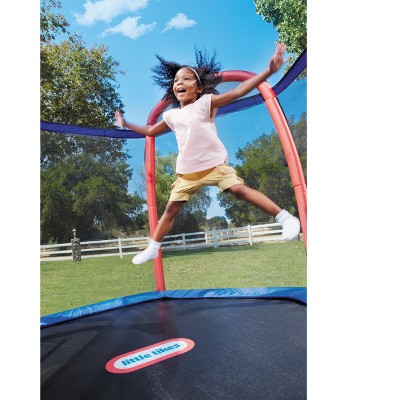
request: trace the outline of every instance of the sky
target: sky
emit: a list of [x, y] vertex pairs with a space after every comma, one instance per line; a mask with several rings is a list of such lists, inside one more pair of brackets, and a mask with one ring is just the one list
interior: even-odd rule
[[150, 68], [157, 64], [156, 54], [181, 63], [194, 64], [194, 46], [212, 53], [214, 50], [224, 69], [245, 69], [256, 72], [265, 68], [273, 51], [277, 35], [276, 30], [255, 13], [255, 7], [252, 0], [234, 2], [227, 0], [204, 0], [200, 2], [176, 0], [103, 0], [90, 2], [85, 0], [62, 0], [62, 11], [71, 25], [70, 29], [83, 37], [89, 47], [98, 44], [106, 45], [112, 57], [120, 63], [125, 76], [119, 76], [120, 87], [119, 92], [125, 105], [125, 112], [139, 123], [145, 123], [152, 108], [160, 99], [163, 94], [152, 81]]
[[[200, 2], [176, 0], [101, 0], [97, 1], [77, 0], [61, 0], [61, 12], [70, 24], [69, 30], [81, 36], [89, 47], [96, 45], [104, 45], [108, 47], [110, 55], [120, 63], [120, 69], [125, 73], [117, 76], [121, 98], [124, 105], [125, 116], [128, 121], [145, 125], [150, 112], [163, 96], [163, 92], [153, 83], [151, 68], [157, 64], [156, 54], [166, 59], [191, 65], [195, 63], [194, 49], [206, 50], [211, 55], [214, 51], [224, 70], [240, 69], [258, 73], [265, 69], [274, 50], [278, 35], [271, 23], [266, 23], [261, 16], [256, 15], [254, 1], [205, 0]], [[220, 130], [220, 136], [227, 148], [230, 162], [236, 163], [235, 153], [238, 149], [270, 127], [261, 125], [257, 131], [251, 131], [242, 124], [242, 129], [238, 128], [237, 118], [229, 118], [233, 122], [225, 121], [216, 123], [224, 125], [224, 132], [229, 132], [225, 140]], [[136, 191], [140, 177], [137, 171], [143, 167], [144, 140], [128, 140], [127, 147], [133, 172], [133, 178], [128, 186], [131, 192]], [[170, 133], [156, 139], [156, 147], [162, 156], [177, 150], [174, 134]], [[211, 188], [210, 193], [213, 200], [207, 214], [208, 218], [220, 215], [224, 216], [224, 210], [220, 208], [216, 199], [218, 188]], [[283, 68], [268, 80], [272, 87], [282, 76]], [[265, 118], [263, 108], [260, 117]], [[247, 128], [249, 134], [243, 134]]]

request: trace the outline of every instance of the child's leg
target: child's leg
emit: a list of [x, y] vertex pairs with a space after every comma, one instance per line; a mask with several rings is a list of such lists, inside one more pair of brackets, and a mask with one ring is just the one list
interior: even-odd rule
[[300, 231], [300, 223], [298, 219], [285, 210], [283, 210], [267, 196], [256, 190], [251, 188], [244, 184], [237, 184], [225, 190], [233, 194], [236, 198], [244, 200], [254, 205], [263, 211], [275, 217], [275, 220], [282, 225], [282, 238], [285, 240], [292, 240], [296, 238]]
[[163, 214], [153, 234], [153, 240], [157, 242], [161, 242], [166, 234], [169, 232], [172, 227], [175, 218], [180, 211], [182, 207], [185, 202], [183, 201], [169, 201]]
[[155, 230], [148, 246], [145, 250], [139, 253], [132, 259], [132, 263], [137, 264], [141, 264], [152, 259], [154, 259], [158, 256], [158, 252], [162, 241], [164, 237], [172, 227], [174, 220], [176, 216], [179, 212], [184, 202], [185, 201], [169, 201], [165, 210]]
[[231, 187], [225, 190], [233, 194], [237, 198], [249, 202], [259, 208], [263, 211], [275, 217], [282, 209], [275, 203], [265, 195], [258, 191], [244, 184], [239, 184]]

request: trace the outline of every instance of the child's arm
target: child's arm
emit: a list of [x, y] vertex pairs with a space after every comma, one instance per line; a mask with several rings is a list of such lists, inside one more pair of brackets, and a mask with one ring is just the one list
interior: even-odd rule
[[143, 126], [138, 125], [126, 122], [119, 110], [117, 110], [114, 117], [115, 121], [114, 124], [119, 127], [123, 128], [127, 128], [138, 133], [148, 136], [154, 136], [165, 132], [170, 129], [166, 123], [162, 120], [153, 125]]
[[223, 106], [230, 103], [240, 97], [246, 94], [266, 80], [271, 75], [279, 70], [283, 63], [288, 60], [283, 61], [283, 56], [286, 50], [286, 46], [283, 44], [278, 44], [274, 54], [270, 61], [269, 67], [263, 72], [248, 79], [244, 81], [239, 85], [235, 88], [229, 91], [222, 94], [216, 95], [211, 96], [211, 107], [212, 109]]

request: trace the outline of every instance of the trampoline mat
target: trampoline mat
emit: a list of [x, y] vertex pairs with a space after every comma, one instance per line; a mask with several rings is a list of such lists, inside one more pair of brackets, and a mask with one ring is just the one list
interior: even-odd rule
[[[65, 322], [41, 329], [41, 400], [146, 399], [174, 400], [185, 399], [226, 399], [301, 400], [306, 398], [306, 305], [293, 300], [275, 299], [162, 299], [129, 306]], [[108, 372], [105, 367], [108, 361], [117, 356], [174, 338], [188, 338], [196, 344], [190, 351], [132, 372], [119, 374]]]

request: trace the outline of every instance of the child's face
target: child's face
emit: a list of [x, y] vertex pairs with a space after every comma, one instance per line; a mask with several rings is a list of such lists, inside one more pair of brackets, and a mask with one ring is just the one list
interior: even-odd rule
[[202, 88], [198, 86], [198, 83], [195, 75], [193, 71], [188, 68], [182, 68], [176, 73], [173, 86], [173, 91], [176, 98], [181, 103], [181, 107], [183, 107], [194, 102], [198, 99], [199, 94], [202, 92]]

